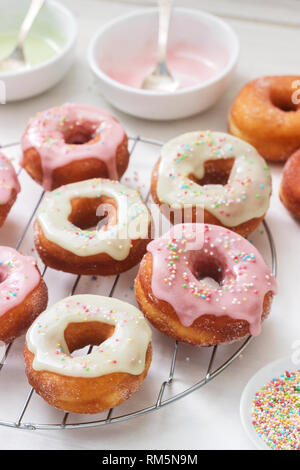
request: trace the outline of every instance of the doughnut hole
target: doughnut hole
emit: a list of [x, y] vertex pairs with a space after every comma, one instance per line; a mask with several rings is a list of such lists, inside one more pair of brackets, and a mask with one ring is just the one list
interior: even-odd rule
[[[101, 226], [101, 230], [106, 230], [110, 226], [117, 225], [117, 207], [115, 199], [106, 196], [102, 196], [99, 198], [73, 198], [71, 201], [72, 210], [67, 220], [80, 229], [85, 230], [91, 228], [95, 228], [99, 222], [106, 220], [106, 224]], [[104, 215], [97, 215], [97, 210], [102, 204]]]
[[[224, 278], [224, 273], [223, 264], [221, 260], [211, 256], [207, 252], [207, 254], [201, 251], [198, 256], [194, 258], [194, 255], [190, 257], [189, 264], [190, 269], [195, 278], [200, 281], [210, 282], [214, 287], [218, 288], [222, 285]], [[212, 282], [208, 281], [212, 279]]]
[[193, 181], [202, 186], [207, 185], [213, 185], [217, 184], [222, 185], [227, 185], [228, 181], [234, 162], [234, 158], [227, 158], [225, 159], [213, 160], [209, 160], [205, 162], [205, 167], [204, 165], [205, 172], [203, 178], [197, 179], [195, 175], [191, 174], [190, 173], [189, 178]]
[[79, 350], [88, 346], [98, 346], [105, 341], [114, 334], [115, 328], [114, 326], [104, 323], [96, 321], [95, 322], [89, 321], [91, 322], [70, 323], [66, 328], [64, 332], [64, 336], [69, 350], [71, 354], [75, 351]]
[[[62, 130], [65, 143], [71, 145], [82, 145], [88, 143], [93, 143], [95, 140], [95, 133], [96, 129], [93, 125], [89, 123], [85, 123], [85, 125], [76, 123], [68, 123], [65, 129]], [[97, 139], [99, 141], [99, 135]]]
[[284, 112], [295, 112], [299, 109], [299, 105], [293, 103], [292, 98], [292, 91], [291, 89], [287, 89], [284, 87], [277, 87], [273, 86], [270, 91], [270, 98], [272, 105]]

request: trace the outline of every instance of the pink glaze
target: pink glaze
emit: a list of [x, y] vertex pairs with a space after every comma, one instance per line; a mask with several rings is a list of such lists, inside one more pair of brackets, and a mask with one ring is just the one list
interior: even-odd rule
[[[196, 46], [180, 43], [175, 46], [168, 49], [167, 60], [168, 67], [175, 78], [180, 83], [179, 88], [185, 88], [195, 86], [205, 82], [211, 79], [223, 70], [228, 60], [228, 56], [220, 54], [219, 56], [214, 55], [213, 59], [210, 50]], [[109, 58], [106, 58], [106, 62], [100, 65], [108, 76], [121, 83], [134, 88], [141, 88], [142, 83], [146, 75], [152, 71], [157, 61], [157, 55], [155, 50], [148, 49], [143, 51], [135, 57], [126, 57], [126, 63], [124, 63], [122, 58], [119, 58], [118, 64], [109, 64]]]
[[20, 185], [15, 171], [10, 161], [0, 152], [0, 204], [3, 205], [7, 203], [11, 197], [13, 192], [20, 193]]
[[[96, 107], [66, 103], [66, 104], [46, 110], [38, 114], [30, 120], [29, 124], [22, 138], [22, 147], [23, 153], [30, 148], [35, 148], [41, 156], [41, 160], [43, 172], [43, 185], [46, 190], [52, 190], [52, 174], [55, 169], [66, 165], [76, 160], [81, 160], [87, 158], [97, 158], [105, 162], [107, 167], [110, 179], [118, 179], [116, 163], [116, 153], [118, 146], [122, 143], [125, 133], [120, 123], [113, 118], [107, 111], [101, 110]], [[66, 134], [74, 128], [84, 134], [88, 134], [92, 139], [100, 134], [100, 138], [98, 142], [82, 144], [67, 144], [65, 141]]]
[[[264, 296], [270, 291], [275, 294], [277, 290], [277, 284], [272, 274], [257, 249], [244, 238], [229, 230], [219, 226], [199, 224], [185, 224], [173, 227], [170, 232], [151, 242], [146, 249], [152, 254], [153, 260], [152, 290], [155, 297], [169, 303], [177, 313], [181, 323], [185, 326], [190, 326], [199, 317], [206, 314], [217, 316], [227, 315], [234, 319], [246, 320], [249, 324], [250, 333], [255, 337], [261, 332], [261, 318]], [[211, 273], [213, 269], [215, 277], [219, 277], [218, 282], [211, 280]], [[208, 273], [206, 268], [209, 264], [214, 267]], [[199, 281], [194, 275], [198, 273]]]
[[34, 258], [22, 255], [12, 248], [5, 246], [0, 246], [0, 316], [4, 315], [8, 311], [17, 306], [36, 288], [40, 281], [40, 274], [36, 267], [36, 262]]

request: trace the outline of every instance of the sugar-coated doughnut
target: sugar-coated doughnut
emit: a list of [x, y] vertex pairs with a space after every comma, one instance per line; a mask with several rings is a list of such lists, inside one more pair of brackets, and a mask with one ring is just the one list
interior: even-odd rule
[[300, 218], [300, 150], [298, 150], [289, 158], [284, 167], [280, 186], [280, 190], [279, 194], [281, 200], [284, 205], [295, 218]]
[[0, 246], [0, 340], [7, 343], [23, 334], [37, 316], [46, 308], [48, 300], [48, 295], [47, 288], [42, 278], [35, 261], [32, 257], [24, 256], [12, 248], [5, 246]]
[[269, 76], [256, 79], [246, 84], [237, 96], [230, 110], [228, 118], [228, 127], [230, 133], [248, 142], [255, 147], [260, 154], [269, 161], [285, 161], [295, 151], [300, 148], [300, 135], [299, 131], [300, 125], [300, 106], [296, 95], [296, 100], [293, 100], [294, 95], [299, 87], [300, 76]]
[[128, 145], [128, 138], [121, 125], [109, 112], [90, 106], [67, 103], [39, 113], [30, 120], [21, 142], [23, 154], [21, 164], [31, 176], [35, 180], [47, 190], [52, 190], [62, 185], [97, 177], [107, 178], [116, 180], [121, 178], [127, 167], [129, 158]]
[[[97, 413], [119, 405], [137, 391], [147, 374], [151, 361], [152, 354], [151, 341], [151, 330], [142, 313], [135, 307], [118, 299], [92, 295], [77, 295], [62, 300], [41, 314], [28, 331], [24, 353], [28, 380], [38, 394], [51, 405], [69, 412], [84, 413]], [[72, 352], [88, 345], [96, 345], [91, 353], [72, 356]]]
[[6, 158], [4, 154], [0, 152], [0, 227], [3, 225], [10, 210], [16, 200], [17, 196], [20, 191], [20, 185], [15, 171], [10, 161]]
[[219, 226], [199, 224], [184, 224], [175, 226], [163, 236], [149, 243], [135, 282], [136, 297], [141, 309], [152, 324], [162, 332], [180, 341], [196, 345], [207, 346], [233, 342], [250, 334], [255, 336], [260, 333], [262, 320], [268, 315], [273, 295], [276, 291], [276, 283], [274, 278], [257, 249], [244, 238], [229, 230]]
[[[115, 181], [103, 179], [93, 179], [64, 186], [47, 194], [38, 211], [35, 226], [35, 244], [38, 252], [44, 263], [52, 268], [76, 274], [84, 274], [107, 275], [116, 274], [128, 270], [140, 261], [146, 250], [146, 246], [150, 239], [151, 231], [151, 218], [147, 207], [138, 192]], [[104, 224], [99, 230], [90, 228], [96, 226], [99, 219], [96, 214], [99, 206], [108, 214]]]
[[[152, 173], [151, 193], [155, 202], [160, 205], [161, 210], [169, 212], [171, 223], [192, 222], [202, 222], [224, 226], [244, 236], [254, 231], [263, 218], [268, 208], [272, 186], [270, 171], [264, 160], [251, 145], [225, 133], [205, 131], [199, 131], [184, 134], [173, 139], [162, 147], [161, 155]], [[191, 206], [192, 213], [189, 221], [189, 213], [185, 210]]]

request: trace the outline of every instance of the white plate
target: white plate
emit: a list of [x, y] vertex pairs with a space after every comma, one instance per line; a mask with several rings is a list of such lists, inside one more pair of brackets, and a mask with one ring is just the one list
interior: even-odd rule
[[242, 394], [240, 404], [240, 415], [243, 426], [249, 438], [258, 449], [263, 450], [271, 450], [270, 448], [258, 434], [255, 429], [252, 423], [251, 408], [252, 410], [252, 400], [256, 392], [269, 382], [273, 377], [278, 377], [286, 371], [294, 371], [300, 369], [300, 364], [294, 359], [292, 353], [291, 355], [274, 361], [259, 370], [250, 380], [247, 384]]

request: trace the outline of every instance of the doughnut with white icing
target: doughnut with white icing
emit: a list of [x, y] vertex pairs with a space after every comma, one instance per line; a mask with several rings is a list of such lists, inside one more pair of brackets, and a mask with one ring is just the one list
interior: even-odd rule
[[[66, 411], [81, 413], [97, 413], [119, 405], [137, 391], [147, 374], [151, 361], [152, 352], [151, 343], [151, 330], [142, 313], [135, 307], [118, 299], [92, 295], [76, 295], [60, 301], [42, 313], [27, 332], [25, 350], [26, 373], [30, 383], [41, 396], [50, 404]], [[88, 345], [95, 346], [90, 354], [72, 355], [72, 352]]]
[[[138, 263], [144, 254], [151, 235], [151, 218], [147, 207], [136, 190], [127, 187], [118, 182], [105, 179], [92, 179], [60, 187], [46, 195], [38, 211], [35, 226], [35, 243], [38, 253], [45, 264], [55, 269], [76, 274], [103, 275], [117, 274], [129, 269]], [[99, 230], [94, 228], [99, 220], [97, 213], [99, 206], [106, 213], [107, 208], [107, 218]]]
[[[151, 192], [154, 201], [159, 204], [162, 211], [173, 209], [170, 214], [171, 223], [192, 222], [201, 222], [224, 226], [245, 236], [254, 231], [264, 217], [268, 209], [272, 186], [270, 171], [264, 160], [252, 146], [241, 140], [224, 133], [205, 131], [198, 131], [184, 134], [173, 139], [165, 144], [162, 148], [160, 157], [153, 171], [152, 177]], [[192, 207], [191, 215], [185, 213], [190, 219], [183, 218], [183, 208]], [[173, 222], [176, 216], [178, 221]]]

